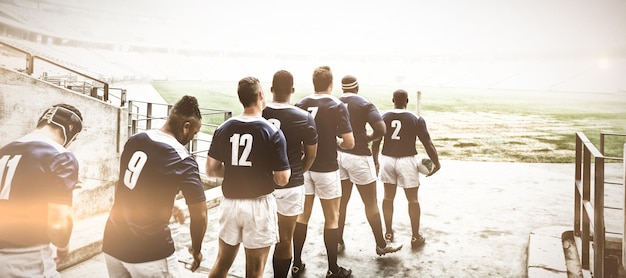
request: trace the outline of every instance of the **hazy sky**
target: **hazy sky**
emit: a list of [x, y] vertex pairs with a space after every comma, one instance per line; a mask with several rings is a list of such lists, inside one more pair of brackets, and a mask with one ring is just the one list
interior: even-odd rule
[[419, 1], [412, 0], [362, 1], [349, 0], [339, 1], [320, 0], [307, 2], [282, 0], [262, 1], [196, 1], [191, 3], [192, 10], [180, 6], [181, 26], [191, 27], [192, 32], [207, 35], [200, 42], [244, 49], [274, 49], [297, 53], [303, 50], [317, 51], [379, 53], [386, 52], [464, 53], [551, 50], [581, 50], [593, 52], [611, 51], [614, 47], [626, 47], [626, 1], [554, 0], [507, 0]]
[[[203, 47], [295, 53], [319, 52], [375, 54], [393, 52], [427, 55], [449, 54], [498, 53], [548, 51], [575, 51], [598, 54], [614, 52], [616, 48], [626, 52], [626, 0], [393, 0], [382, 1], [332, 0], [301, 1], [281, 0], [179, 0], [111, 0], [107, 1], [81, 0], [48, 0], [49, 2], [75, 6], [88, 10], [123, 14], [131, 18], [151, 17], [157, 23], [148, 25], [148, 30], [133, 30], [133, 26], [117, 26], [119, 32], [136, 32], [155, 37], [169, 36], [188, 45], [198, 45]], [[110, 30], [111, 22], [104, 24]]]

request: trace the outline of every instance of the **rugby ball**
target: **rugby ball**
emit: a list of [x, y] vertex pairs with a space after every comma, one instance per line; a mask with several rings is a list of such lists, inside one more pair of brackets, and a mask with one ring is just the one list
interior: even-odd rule
[[418, 163], [417, 168], [420, 174], [427, 175], [433, 170], [434, 166], [430, 158], [426, 157], [419, 160]]

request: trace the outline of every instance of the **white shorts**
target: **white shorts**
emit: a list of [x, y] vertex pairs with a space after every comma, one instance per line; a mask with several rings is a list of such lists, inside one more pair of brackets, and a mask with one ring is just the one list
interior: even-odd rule
[[418, 163], [419, 163], [417, 155], [413, 156], [399, 157], [393, 157], [382, 155], [380, 157], [380, 171], [379, 178], [383, 183], [394, 184], [402, 188], [412, 188], [419, 187], [419, 173], [417, 169]]
[[339, 151], [338, 154], [338, 158], [340, 177], [341, 180], [349, 180], [353, 183], [359, 185], [364, 185], [369, 184], [376, 181], [376, 173], [374, 161], [372, 156], [364, 155], [356, 155]]
[[325, 200], [338, 198], [342, 196], [342, 191], [339, 178], [339, 171], [326, 172], [322, 172], [306, 171], [304, 174], [304, 183], [305, 195], [317, 195], [321, 199]]
[[276, 199], [278, 213], [285, 216], [296, 216], [303, 213], [304, 191], [304, 186], [297, 186], [288, 188], [275, 189], [273, 193]]
[[54, 260], [54, 252], [49, 244], [30, 247], [5, 249], [0, 249], [0, 277], [47, 277], [60, 278], [61, 276], [56, 269], [56, 264]]
[[234, 246], [242, 242], [246, 249], [257, 249], [272, 246], [278, 242], [278, 230], [277, 209], [276, 200], [273, 194], [269, 194], [253, 199], [235, 199], [223, 198], [220, 207], [221, 215], [219, 222], [221, 229], [219, 233], [219, 238], [228, 244]]
[[138, 263], [130, 263], [122, 261], [108, 254], [104, 253], [107, 268], [110, 277], [130, 278], [133, 277], [166, 277], [168, 278], [181, 277], [178, 260], [177, 261], [176, 251], [173, 254], [163, 259], [148, 262]]

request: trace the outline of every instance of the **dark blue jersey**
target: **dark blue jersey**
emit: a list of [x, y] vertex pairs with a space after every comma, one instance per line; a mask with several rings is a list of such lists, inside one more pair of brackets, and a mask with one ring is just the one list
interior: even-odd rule
[[372, 155], [369, 145], [366, 129], [366, 125], [368, 122], [371, 126], [374, 123], [382, 121], [381, 116], [376, 107], [376, 106], [363, 97], [353, 93], [344, 93], [339, 99], [347, 105], [350, 117], [350, 123], [352, 127], [355, 143], [354, 148], [349, 150], [338, 148], [337, 149], [341, 151], [357, 155]]
[[[0, 148], [0, 248], [15, 247], [23, 247], [51, 243], [47, 233], [48, 203], [55, 203], [72, 205], [72, 190], [78, 182], [78, 161], [75, 156], [61, 145], [43, 134], [31, 133]], [[16, 234], [22, 235], [18, 238], [28, 238], [22, 242], [13, 242]], [[24, 236], [25, 232], [29, 236]]]
[[185, 148], [173, 137], [158, 130], [150, 130], [132, 136], [126, 143], [120, 159], [120, 175], [115, 191], [115, 197], [113, 206], [105, 228], [103, 247], [104, 252], [126, 262], [135, 263], [146, 262], [164, 258], [172, 254], [175, 249], [168, 224], [170, 219], [175, 198], [179, 191], [183, 193], [187, 204], [205, 201], [204, 189], [199, 176], [198, 164]]
[[287, 142], [287, 153], [291, 169], [291, 176], [288, 184], [282, 188], [298, 186], [304, 184], [302, 159], [303, 153], [303, 145], [312, 145], [317, 144], [317, 132], [314, 120], [311, 114], [297, 107], [287, 104], [273, 103], [269, 103], [263, 111], [263, 117], [282, 130]]
[[289, 161], [287, 157], [285, 137], [279, 129], [262, 117], [246, 116], [237, 116], [229, 119], [220, 125], [214, 133], [208, 155], [215, 159], [223, 162], [225, 167], [224, 178], [222, 182], [222, 189], [224, 197], [234, 199], [246, 199], [255, 198], [272, 193], [275, 187], [273, 179], [273, 171], [280, 171], [290, 169]]
[[329, 172], [338, 170], [337, 155], [337, 145], [336, 137], [341, 134], [352, 132], [352, 128], [349, 119], [349, 113], [344, 103], [334, 96], [327, 94], [313, 94], [302, 99], [295, 105], [310, 112], [314, 117], [318, 133], [318, 149], [316, 158], [310, 170], [317, 172]]
[[412, 156], [417, 154], [416, 145], [416, 138], [419, 138], [421, 142], [427, 142], [431, 140], [427, 128], [426, 123], [423, 118], [408, 110], [402, 109], [393, 109], [384, 113], [382, 117], [386, 125], [386, 133], [384, 137], [384, 142], [381, 154], [388, 156], [397, 157]]

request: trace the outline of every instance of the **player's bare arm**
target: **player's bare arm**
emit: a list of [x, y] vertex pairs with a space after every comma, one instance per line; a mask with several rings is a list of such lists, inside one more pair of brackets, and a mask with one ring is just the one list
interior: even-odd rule
[[379, 161], [380, 145], [382, 141], [382, 137], [373, 141], [372, 142], [372, 154], [376, 170], [377, 174], [378, 172], [380, 167], [379, 165]]
[[347, 150], [354, 148], [355, 144], [354, 136], [352, 132], [348, 132], [348, 133], [341, 134], [340, 137], [337, 138], [337, 145], [341, 148]]
[[429, 157], [433, 163], [434, 167], [433, 170], [426, 177], [431, 176], [440, 170], [441, 166], [438, 158], [438, 154], [436, 149], [432, 141], [433, 140], [430, 140], [424, 144], [424, 147]]
[[58, 259], [63, 259], [68, 254], [69, 248], [69, 242], [72, 231], [73, 225], [72, 206], [66, 204], [48, 203], [48, 223], [47, 232], [50, 239], [51, 243], [57, 247], [57, 253]]
[[192, 245], [189, 250], [193, 257], [194, 261], [191, 266], [190, 270], [194, 271], [198, 269], [203, 258], [201, 251], [202, 243], [203, 238], [205, 234], [207, 225], [207, 207], [205, 201], [202, 201], [191, 204], [189, 204], [188, 207], [190, 215], [190, 232], [192, 243]]
[[275, 184], [282, 187], [288, 184], [290, 176], [291, 176], [291, 169], [286, 169], [288, 170], [274, 171], [273, 174], [273, 179]]
[[309, 170], [313, 163], [316, 157], [318, 144], [315, 144], [311, 145], [305, 145], [303, 146], [304, 154], [302, 158], [303, 169], [303, 173]]
[[206, 166], [206, 174], [208, 177], [215, 178], [223, 178], [224, 176], [224, 167], [223, 162], [220, 161], [215, 159], [210, 156], [207, 157]]

